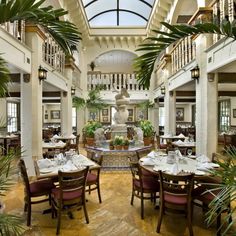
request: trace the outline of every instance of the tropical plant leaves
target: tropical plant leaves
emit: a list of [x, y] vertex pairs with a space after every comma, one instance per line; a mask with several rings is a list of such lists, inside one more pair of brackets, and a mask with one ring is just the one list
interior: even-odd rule
[[236, 21], [230, 22], [226, 20], [223, 20], [220, 25], [212, 23], [204, 23], [193, 25], [171, 25], [165, 22], [160, 23], [167, 29], [165, 30], [153, 29], [152, 31], [158, 35], [155, 37], [149, 37], [144, 40], [144, 43], [141, 44], [136, 51], [141, 51], [144, 53], [140, 56], [134, 60], [134, 65], [136, 72], [137, 79], [140, 85], [142, 85], [146, 88], [149, 88], [151, 76], [154, 68], [154, 65], [159, 55], [168, 47], [179, 40], [189, 36], [195, 35], [203, 33], [220, 34], [230, 38], [236, 39]]

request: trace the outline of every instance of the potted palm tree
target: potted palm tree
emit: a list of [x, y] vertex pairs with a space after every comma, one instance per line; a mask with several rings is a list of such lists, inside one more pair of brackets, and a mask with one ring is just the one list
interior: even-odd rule
[[153, 133], [154, 133], [154, 128], [149, 120], [141, 120], [139, 123], [139, 125], [143, 132], [143, 137], [144, 145], [147, 146], [151, 145]]

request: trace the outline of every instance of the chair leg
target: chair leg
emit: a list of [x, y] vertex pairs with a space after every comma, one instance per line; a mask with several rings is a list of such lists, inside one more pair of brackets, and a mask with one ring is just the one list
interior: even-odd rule
[[157, 228], [156, 232], [159, 233], [160, 233], [160, 230], [163, 217], [164, 211], [164, 207], [162, 201], [160, 203], [160, 209], [158, 221]]
[[97, 189], [99, 201], [99, 203], [102, 203], [100, 189], [100, 184], [98, 182], [97, 187]]
[[28, 205], [25, 201], [24, 208], [24, 212], [26, 212], [28, 208]]
[[143, 197], [144, 199], [143, 192], [141, 192], [141, 193], [141, 219], [144, 219], [144, 200]]
[[61, 219], [61, 209], [58, 209], [57, 214], [58, 212], [57, 216], [58, 220], [57, 218], [57, 226], [56, 235], [59, 235], [60, 233]]
[[189, 231], [189, 235], [192, 236], [193, 236], [192, 221], [192, 214], [190, 211], [187, 216], [187, 220]]
[[131, 201], [130, 204], [133, 205], [134, 195], [134, 189], [132, 189]]
[[27, 226], [30, 226], [31, 224], [31, 203], [28, 203], [27, 208]]
[[83, 208], [86, 221], [87, 224], [89, 224], [89, 219], [86, 206], [86, 201], [84, 197], [83, 204]]

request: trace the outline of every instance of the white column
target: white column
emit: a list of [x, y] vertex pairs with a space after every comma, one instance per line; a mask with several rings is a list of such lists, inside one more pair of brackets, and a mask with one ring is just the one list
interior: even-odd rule
[[174, 135], [176, 132], [176, 96], [175, 92], [170, 92], [168, 91], [168, 87], [166, 87], [166, 93], [164, 99], [165, 117], [165, 122], [164, 133], [166, 134], [170, 134], [170, 133]]
[[80, 141], [82, 141], [82, 130], [85, 124], [86, 120], [86, 113], [87, 109], [86, 108], [82, 108], [82, 109], [77, 110], [77, 134], [80, 134]]
[[217, 120], [218, 114], [217, 110], [218, 104], [218, 77], [216, 73], [213, 82], [208, 82], [207, 74], [206, 69], [206, 60], [207, 62], [206, 54], [204, 51], [208, 44], [208, 40], [207, 36], [200, 35], [196, 40], [197, 55], [196, 53], [198, 63], [200, 70], [200, 77], [198, 82], [196, 82], [196, 150], [197, 154], [203, 154], [211, 157], [212, 153], [217, 151], [217, 140], [218, 136], [217, 125]]
[[21, 138], [21, 143], [23, 150], [22, 157], [24, 158], [29, 176], [35, 175], [35, 172], [32, 158], [42, 158], [42, 89], [43, 81], [38, 80], [38, 69], [42, 59], [42, 46], [43, 40], [38, 33], [38, 29], [39, 28], [35, 27], [35, 31], [26, 34], [26, 43], [32, 50], [32, 70], [29, 82], [24, 82], [22, 73], [21, 76]]
[[154, 109], [153, 107], [154, 113], [154, 122], [155, 120], [154, 124], [154, 127], [157, 135], [159, 135], [159, 99], [157, 99], [154, 104]]
[[65, 91], [61, 92], [61, 134], [65, 136], [68, 136], [72, 134], [72, 100], [71, 93], [70, 91], [66, 92]]

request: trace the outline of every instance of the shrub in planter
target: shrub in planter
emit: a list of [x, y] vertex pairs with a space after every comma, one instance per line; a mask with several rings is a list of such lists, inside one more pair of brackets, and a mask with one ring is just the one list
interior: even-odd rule
[[143, 132], [144, 140], [144, 145], [147, 146], [151, 144], [151, 139], [152, 141], [151, 137], [153, 136], [154, 128], [149, 120], [144, 120], [140, 121], [139, 125]]
[[102, 127], [102, 124], [100, 122], [94, 121], [90, 121], [85, 125], [84, 130], [85, 132], [87, 145], [92, 146], [94, 145], [94, 134], [95, 130]]

